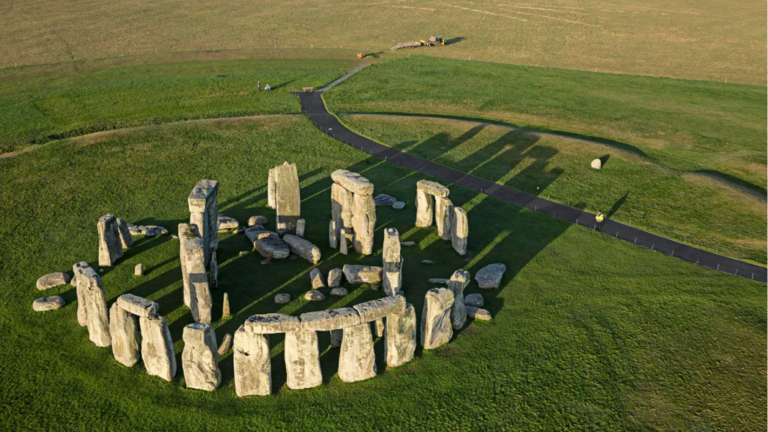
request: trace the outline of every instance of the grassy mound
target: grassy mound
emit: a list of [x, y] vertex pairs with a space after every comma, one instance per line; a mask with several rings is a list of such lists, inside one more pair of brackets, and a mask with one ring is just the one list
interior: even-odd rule
[[[470, 214], [469, 257], [460, 257], [430, 229], [414, 229], [415, 182], [422, 177], [398, 167], [372, 159], [317, 132], [305, 118], [296, 115], [269, 118], [183, 124], [106, 133], [86, 139], [57, 142], [0, 161], [0, 327], [4, 339], [0, 359], [0, 398], [3, 402], [5, 429], [175, 430], [246, 429], [519, 429], [596, 428], [608, 430], [669, 429], [765, 429], [766, 286], [714, 272], [454, 187], [450, 197]], [[308, 238], [323, 249], [322, 272], [349, 262], [380, 264], [381, 229], [392, 226], [418, 246], [404, 249], [406, 297], [420, 312], [429, 277], [446, 277], [460, 267], [473, 273], [486, 264], [503, 261], [509, 268], [499, 289], [483, 293], [494, 321], [468, 324], [450, 344], [434, 352], [419, 352], [414, 362], [394, 370], [383, 367], [381, 339], [376, 343], [381, 375], [362, 383], [344, 384], [334, 375], [338, 356], [326, 333], [320, 338], [325, 385], [311, 390], [293, 391], [286, 389], [281, 337], [271, 337], [275, 396], [241, 399], [234, 395], [231, 355], [222, 359], [223, 387], [213, 393], [185, 390], [181, 371], [171, 384], [146, 375], [141, 365], [126, 369], [112, 359], [111, 350], [94, 347], [77, 323], [74, 290], [67, 285], [44, 294], [62, 294], [69, 304], [59, 312], [33, 313], [30, 303], [43, 294], [34, 288], [36, 278], [48, 272], [69, 270], [75, 261], [97, 261], [96, 219], [111, 211], [135, 223], [157, 223], [175, 232], [177, 224], [188, 219], [186, 196], [201, 177], [220, 180], [220, 212], [243, 220], [254, 214], [275, 215], [265, 207], [267, 169], [286, 160], [298, 163]], [[214, 292], [214, 324], [219, 339], [235, 330], [250, 314], [272, 311], [296, 313], [353, 304], [382, 295], [366, 286], [352, 287], [349, 296], [310, 304], [300, 299], [278, 309], [271, 298], [279, 291], [297, 296], [310, 288], [308, 273], [312, 266], [301, 260], [261, 265], [258, 254], [238, 254], [251, 248], [241, 235], [222, 235], [220, 242], [220, 288]], [[127, 291], [157, 301], [171, 328], [177, 354], [182, 351], [181, 331], [192, 320], [183, 306], [177, 242], [167, 237], [141, 238], [118, 264], [102, 273], [108, 303]], [[340, 256], [327, 247], [330, 171], [347, 167], [373, 180], [377, 193], [388, 193], [408, 202], [405, 211], [379, 207], [375, 256]], [[221, 297], [228, 292], [234, 317], [220, 320]], [[136, 263], [143, 263], [147, 275], [138, 279], [131, 275]], [[428, 257], [437, 263], [429, 267], [419, 262]], [[473, 281], [467, 293], [479, 291]]]

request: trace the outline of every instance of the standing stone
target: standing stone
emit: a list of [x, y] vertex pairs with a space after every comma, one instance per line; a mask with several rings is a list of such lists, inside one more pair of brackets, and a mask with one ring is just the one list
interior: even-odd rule
[[331, 330], [331, 346], [335, 348], [337, 348], [341, 346], [343, 338], [343, 329], [333, 329], [335, 330]]
[[318, 340], [316, 331], [303, 330], [299, 330], [285, 333], [285, 350], [284, 354], [286, 363], [287, 383], [288, 387], [295, 390], [309, 388], [318, 386], [322, 384], [322, 375], [320, 365]]
[[275, 201], [276, 193], [276, 187], [275, 168], [269, 169], [267, 188], [267, 206], [275, 210], [276, 206], [276, 199]]
[[222, 314], [222, 318], [227, 318], [231, 316], [229, 299], [227, 293], [224, 293], [223, 300]]
[[137, 264], [134, 269], [134, 276], [143, 276], [143, 264], [139, 263], [141, 264]]
[[398, 295], [402, 287], [402, 265], [400, 237], [396, 228], [387, 228], [384, 233], [384, 240], [382, 257], [383, 261], [382, 279], [384, 293], [388, 296]]
[[58, 286], [65, 285], [70, 282], [70, 278], [68, 274], [62, 272], [58, 272], [45, 275], [39, 278], [36, 283], [37, 290], [46, 290]]
[[342, 269], [338, 268], [334, 268], [329, 271], [327, 280], [329, 288], [333, 288], [340, 287], [342, 279], [343, 274]]
[[422, 189], [417, 188], [416, 205], [417, 203], [416, 227], [428, 227], [432, 225], [433, 219], [433, 196]]
[[384, 337], [385, 327], [385, 319], [381, 318], [371, 322], [373, 335], [375, 338], [379, 338]]
[[[77, 282], [76, 288], [77, 304], [78, 302], [77, 311], [77, 317], [79, 325], [83, 327], [87, 326], [87, 315], [84, 292], [86, 288], [85, 279], [79, 276], [84, 273], [86, 269], [90, 269], [88, 262], [81, 262], [73, 265], [73, 269], [74, 277]], [[97, 273], [95, 277], [98, 277]]]
[[366, 323], [344, 328], [339, 358], [339, 367], [338, 372], [340, 379], [344, 382], [356, 382], [375, 377], [377, 372], [372, 334], [370, 325]]
[[296, 235], [299, 237], [304, 238], [305, 235], [306, 221], [305, 219], [298, 219], [296, 223]]
[[325, 284], [323, 280], [322, 271], [318, 268], [316, 268], [311, 271], [309, 275], [313, 289], [325, 288]]
[[343, 227], [340, 231], [339, 238], [339, 252], [344, 255], [348, 255], [348, 244], [346, 235], [346, 231]]
[[128, 226], [125, 220], [121, 218], [116, 218], [116, 222], [118, 230], [119, 235], [123, 249], [130, 249], [133, 245], [133, 240], [132, 235]]
[[477, 293], [473, 293], [475, 294], [470, 294], [465, 297], [465, 304], [466, 306], [483, 307], [484, 305], [484, 301], [482, 295]]
[[468, 234], [468, 223], [466, 211], [460, 207], [456, 207], [454, 210], [453, 224], [451, 228], [451, 234], [452, 246], [457, 253], [462, 256], [466, 255]]
[[110, 317], [109, 321], [111, 338], [111, 344], [114, 358], [120, 363], [128, 367], [134, 366], [141, 359], [139, 339], [140, 341], [139, 329], [139, 325], [136, 317], [122, 308], [115, 301], [110, 308]]
[[495, 263], [484, 267], [477, 272], [475, 276], [479, 288], [486, 289], [494, 289], [499, 287], [503, 276], [506, 270], [506, 266], [501, 263]]
[[85, 306], [86, 325], [89, 333], [89, 340], [99, 347], [107, 347], [111, 345], [111, 341], [107, 306], [100, 278], [93, 268], [89, 267], [81, 272], [78, 276], [78, 289], [82, 289], [82, 295]]
[[218, 214], [217, 217], [217, 232], [228, 232], [237, 231], [240, 226], [239, 222], [235, 219], [226, 215]]
[[260, 334], [248, 331], [242, 325], [235, 333], [234, 337], [233, 356], [235, 388], [237, 396], [242, 397], [255, 395], [262, 396], [271, 394], [271, 361], [268, 335]]
[[218, 265], [216, 257], [216, 252], [213, 252], [208, 268], [208, 283], [210, 289], [216, 289], [218, 286]]
[[290, 294], [286, 293], [280, 293], [276, 295], [275, 296], [274, 300], [276, 304], [285, 304], [289, 303], [291, 298]]
[[385, 342], [384, 353], [388, 367], [398, 367], [408, 362], [413, 359], [416, 347], [417, 339], [417, 335], [416, 324], [417, 320], [414, 306], [408, 303], [404, 312], [391, 314], [386, 317], [386, 324], [384, 336]]
[[171, 381], [175, 375], [177, 366], [173, 343], [168, 326], [164, 317], [160, 316], [156, 317], [140, 317], [139, 321], [141, 332], [141, 351], [144, 364], [148, 374], [153, 376], [157, 376], [167, 381]]
[[268, 219], [264, 216], [260, 215], [255, 215], [257, 216], [251, 216], [248, 220], [248, 227], [250, 227], [256, 225], [265, 225], [268, 223]]
[[338, 240], [341, 238], [341, 230], [344, 229], [350, 233], [352, 229], [352, 213], [354, 204], [353, 197], [353, 193], [348, 190], [339, 184], [335, 183], [331, 186], [332, 221], [334, 230], [333, 236], [336, 240], [331, 247], [336, 248]]
[[108, 214], [101, 217], [97, 223], [97, 227], [99, 238], [99, 254], [98, 258], [99, 266], [104, 267], [112, 266], [117, 260], [123, 256], [123, 249], [115, 216], [112, 214]]
[[425, 301], [422, 314], [421, 331], [421, 344], [423, 348], [428, 350], [437, 348], [450, 341], [453, 334], [453, 330], [450, 315], [451, 308], [453, 304], [453, 292], [446, 288], [434, 288], [429, 290], [425, 296]]
[[290, 247], [291, 252], [308, 261], [316, 265], [321, 259], [321, 253], [320, 249], [309, 241], [295, 235], [287, 234], [283, 236], [283, 241]]
[[448, 289], [452, 291], [454, 295], [454, 300], [450, 315], [452, 325], [454, 330], [458, 330], [462, 328], [466, 322], [467, 314], [464, 299], [464, 290], [472, 280], [469, 272], [462, 270], [457, 270], [452, 276], [448, 284]]
[[276, 191], [275, 195], [277, 232], [281, 235], [288, 233], [295, 233], [297, 222], [301, 214], [300, 208], [301, 204], [299, 179], [296, 165], [285, 162], [283, 165], [279, 165], [274, 168], [275, 172]]
[[345, 264], [343, 267], [344, 276], [349, 284], [360, 284], [367, 283], [372, 284], [381, 282], [382, 272], [382, 267], [361, 265], [355, 265]]
[[214, 330], [209, 324], [201, 323], [194, 323], [186, 326], [183, 331], [184, 348], [182, 354], [182, 367], [187, 388], [209, 391], [214, 391], [221, 382], [221, 372], [218, 367], [218, 349]]
[[448, 198], [436, 197], [436, 209], [435, 214], [438, 233], [442, 239], [447, 241], [452, 239], [451, 233], [452, 223], [453, 223], [454, 207], [452, 201]]
[[230, 333], [226, 333], [221, 343], [218, 348], [218, 353], [220, 357], [226, 355], [230, 350], [232, 346], [232, 336]]
[[191, 238], [186, 237], [183, 242], [184, 250], [184, 262], [182, 270], [187, 272], [189, 303], [189, 307], [194, 321], [202, 323], [211, 323], [212, 301], [206, 269], [204, 262], [204, 249], [202, 241], [199, 237]]
[[347, 170], [340, 169], [335, 171], [331, 175], [333, 181], [337, 183], [352, 193], [362, 195], [373, 195], [374, 185], [366, 178], [357, 173], [351, 172]]
[[597, 170], [601, 169], [602, 165], [602, 163], [601, 159], [597, 158], [599, 159], [594, 159], [591, 163], [591, 168], [593, 169], [597, 169]]
[[354, 231], [353, 242], [353, 246], [357, 252], [366, 255], [372, 254], [373, 250], [374, 231], [376, 222], [376, 206], [371, 195], [354, 194], [354, 204], [352, 222]]
[[195, 187], [190, 194], [188, 198], [188, 205], [190, 213], [190, 224], [196, 225], [203, 244], [204, 260], [205, 267], [209, 265], [212, 252], [218, 249], [218, 204], [217, 199], [219, 186], [219, 182], [214, 180], [201, 180]]

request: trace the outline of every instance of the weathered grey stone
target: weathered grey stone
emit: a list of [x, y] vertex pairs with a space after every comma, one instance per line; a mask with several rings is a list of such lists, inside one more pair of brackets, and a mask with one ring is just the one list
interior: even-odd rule
[[284, 259], [289, 257], [291, 251], [289, 246], [282, 240], [278, 237], [264, 237], [253, 242], [255, 248], [259, 254], [266, 258], [273, 259]]
[[321, 292], [316, 290], [310, 290], [304, 294], [304, 299], [308, 301], [316, 302], [317, 301], [321, 301], [325, 300], [326, 296]]
[[344, 255], [348, 255], [348, 242], [346, 236], [346, 231], [343, 227], [340, 231], [339, 240], [339, 252]]
[[384, 318], [380, 318], [370, 323], [372, 329], [373, 337], [378, 338], [384, 337], [385, 327]]
[[460, 207], [455, 207], [451, 230], [451, 239], [453, 248], [459, 255], [464, 256], [467, 250], [468, 230], [468, 224], [467, 215], [464, 209]]
[[134, 276], [143, 276], [143, 264], [139, 263], [141, 264], [137, 264], [134, 269]]
[[86, 324], [89, 334], [89, 340], [99, 347], [107, 347], [111, 345], [108, 311], [104, 294], [100, 278], [92, 267], [87, 267], [78, 274], [79, 284], [78, 289], [82, 290], [82, 296], [84, 301]]
[[361, 323], [374, 321], [394, 313], [400, 313], [406, 308], [406, 302], [403, 296], [397, 295], [399, 296], [391, 296], [366, 302], [364, 302], [354, 306], [360, 317]]
[[353, 241], [353, 246], [357, 252], [366, 255], [372, 254], [373, 250], [374, 233], [376, 222], [376, 207], [372, 197], [368, 195], [354, 194], [354, 203], [352, 219], [352, 223], [354, 232]]
[[218, 248], [218, 204], [217, 199], [219, 186], [219, 182], [214, 180], [201, 180], [197, 184], [188, 197], [188, 205], [190, 213], [190, 224], [196, 225], [198, 230], [199, 235], [202, 240], [204, 259], [204, 265], [207, 267], [210, 261], [212, 252]]
[[448, 197], [450, 192], [448, 188], [433, 181], [425, 180], [419, 180], [417, 183], [417, 190], [422, 190], [431, 195], [438, 197], [444, 198]]
[[133, 240], [132, 235], [125, 220], [121, 218], [116, 218], [116, 222], [121, 243], [123, 249], [130, 249], [133, 245]]
[[168, 326], [164, 317], [159, 316], [154, 318], [148, 317], [140, 317], [139, 321], [141, 332], [141, 351], [143, 362], [148, 374], [153, 376], [157, 376], [167, 381], [171, 381], [175, 376], [177, 367], [173, 344]]
[[132, 236], [140, 235], [144, 235], [144, 227], [142, 226], [138, 226], [133, 224], [127, 223], [127, 227], [129, 231]]
[[284, 314], [271, 313], [269, 314], [260, 314], [249, 317], [243, 325], [247, 331], [260, 334], [272, 334], [293, 332], [301, 329], [300, 318]]
[[276, 206], [276, 184], [275, 169], [271, 168], [268, 173], [267, 194], [267, 206], [275, 210]]
[[374, 199], [375, 205], [378, 206], [385, 206], [383, 207], [391, 206], [396, 202], [397, 202], [396, 198], [386, 194], [378, 194]]
[[602, 165], [602, 163], [601, 159], [597, 158], [599, 159], [594, 159], [591, 163], [591, 168], [593, 169], [597, 169], [597, 170], [601, 169]]
[[346, 288], [338, 287], [337, 288], [333, 288], [330, 293], [330, 295], [337, 296], [344, 296], [348, 295], [348, 291]]
[[382, 268], [377, 266], [355, 265], [345, 264], [343, 267], [343, 274], [347, 281], [351, 284], [376, 283], [381, 282], [382, 272]]
[[220, 357], [226, 355], [230, 350], [232, 346], [232, 336], [230, 333], [226, 333], [221, 343], [218, 348], [218, 353]]
[[123, 256], [123, 249], [119, 234], [116, 217], [112, 214], [108, 214], [101, 217], [97, 223], [97, 227], [99, 238], [99, 256], [98, 258], [99, 266], [104, 267], [112, 266], [117, 260]]
[[340, 286], [342, 279], [343, 274], [342, 269], [338, 268], [334, 268], [329, 271], [327, 280], [329, 288], [335, 288]]
[[384, 353], [388, 367], [398, 367], [412, 360], [415, 352], [417, 341], [417, 320], [414, 306], [411, 304], [407, 304], [403, 312], [390, 314], [386, 319]]
[[218, 270], [217, 253], [214, 251], [208, 266], [208, 283], [210, 289], [216, 289], [218, 286]]
[[421, 263], [422, 264], [430, 265], [435, 264], [435, 262], [431, 260], [425, 259], [426, 260], [422, 260]]
[[351, 172], [347, 170], [340, 169], [335, 171], [331, 174], [332, 180], [346, 189], [356, 194], [365, 195], [373, 195], [374, 185], [366, 178], [357, 173]]
[[326, 287], [324, 282], [322, 272], [318, 267], [310, 271], [309, 275], [313, 289], [318, 289]]
[[285, 333], [285, 349], [284, 353], [286, 365], [287, 384], [290, 389], [304, 389], [318, 386], [322, 384], [322, 375], [320, 365], [318, 339], [315, 331], [300, 330]]
[[335, 348], [336, 348], [340, 347], [343, 339], [343, 330], [341, 329], [336, 329], [338, 330], [333, 330], [329, 333], [331, 333], [331, 346]]
[[499, 287], [503, 275], [506, 270], [506, 265], [499, 263], [491, 264], [481, 269], [476, 273], [475, 278], [478, 284], [479, 288], [486, 289], [494, 289]]
[[275, 199], [276, 201], [276, 216], [277, 232], [282, 235], [286, 233], [295, 233], [297, 222], [301, 215], [301, 206], [300, 187], [297, 169], [296, 165], [285, 162], [283, 165], [279, 165], [274, 168], [276, 187]]
[[133, 315], [119, 306], [117, 302], [110, 307], [110, 317], [109, 321], [111, 340], [111, 344], [114, 358], [120, 363], [128, 367], [132, 367], [141, 359], [140, 346], [140, 340], [138, 319]]
[[152, 225], [148, 225], [141, 228], [143, 228], [143, 234], [148, 237], [153, 237], [168, 233], [168, 230], [166, 228], [159, 226]]
[[[78, 303], [77, 310], [77, 317], [79, 325], [85, 327], [87, 324], [85, 300], [84, 292], [85, 290], [85, 280], [79, 276], [87, 269], [91, 269], [87, 262], [81, 262], [73, 265], [73, 272], [77, 281], [76, 289], [77, 303]], [[94, 271], [93, 273], [97, 277], [99, 276]]]
[[225, 215], [219, 214], [217, 216], [217, 232], [225, 232], [234, 231], [238, 229], [240, 225], [236, 219]]
[[65, 302], [61, 296], [53, 296], [49, 297], [45, 297], [37, 299], [33, 302], [33, 310], [38, 312], [43, 311], [55, 310], [59, 309], [64, 306]]
[[392, 208], [396, 210], [402, 210], [406, 205], [406, 203], [402, 201], [395, 201], [397, 202], [393, 203]]
[[180, 244], [180, 250], [179, 255], [181, 274], [182, 272], [183, 294], [183, 300], [185, 305], [189, 307], [191, 303], [188, 272], [186, 266], [187, 257], [186, 256], [187, 246], [185, 242], [200, 238], [199, 232], [197, 226], [192, 224], [181, 223], [178, 225], [178, 229]]
[[480, 308], [473, 306], [467, 306], [466, 309], [468, 317], [476, 320], [487, 321], [493, 320], [491, 315], [490, 312], [485, 309]]
[[306, 220], [304, 219], [298, 219], [296, 223], [296, 235], [299, 237], [304, 238], [305, 234], [306, 224]]
[[347, 307], [347, 308], [332, 309], [323, 311], [309, 312], [302, 314], [300, 318], [301, 322], [301, 327], [303, 330], [320, 331], [330, 331], [360, 324], [360, 317], [355, 309]]
[[453, 334], [453, 330], [450, 315], [451, 308], [453, 304], [453, 292], [446, 288], [433, 288], [426, 293], [422, 315], [421, 330], [421, 344], [423, 348], [428, 350], [437, 348], [450, 341]]
[[468, 308], [470, 306], [477, 307], [483, 307], [484, 305], [484, 301], [482, 295], [477, 293], [473, 293], [475, 294], [470, 294], [465, 297], [465, 304]]
[[316, 265], [321, 259], [321, 252], [319, 248], [307, 240], [295, 235], [287, 234], [283, 237], [283, 241], [290, 247], [291, 252], [308, 261]]
[[336, 229], [336, 225], [334, 220], [330, 220], [332, 221], [329, 221], [329, 232], [328, 230], [329, 238], [329, 246], [334, 249], [338, 247], [338, 234]]
[[291, 298], [290, 294], [284, 293], [280, 293], [275, 296], [275, 300], [274, 298], [276, 304], [286, 304], [290, 302]]
[[464, 270], [456, 270], [452, 276], [448, 284], [448, 288], [454, 293], [454, 300], [450, 315], [452, 325], [455, 330], [461, 329], [466, 322], [467, 314], [464, 299], [464, 290], [471, 281], [470, 273]]
[[230, 305], [228, 295], [227, 293], [224, 293], [223, 298], [222, 314], [222, 318], [226, 318], [231, 317]]
[[396, 228], [386, 228], [384, 234], [383, 252], [382, 254], [383, 266], [382, 275], [383, 289], [386, 295], [391, 296], [399, 294], [402, 288], [402, 270], [403, 260], [401, 256], [400, 236]]
[[237, 396], [241, 397], [250, 396], [263, 396], [271, 394], [271, 361], [268, 336], [246, 331], [242, 325], [235, 333], [234, 337], [233, 356], [235, 388]]
[[449, 281], [449, 279], [441, 278], [432, 278], [428, 279], [429, 284], [447, 285]]
[[413, 241], [401, 241], [401, 246], [403, 246], [410, 247], [415, 245], [415, 242]]
[[182, 366], [185, 382], [187, 388], [208, 391], [214, 391], [221, 382], [221, 372], [218, 367], [218, 350], [215, 332], [209, 324], [201, 323], [193, 323], [184, 327], [183, 334], [184, 348], [182, 354]]
[[251, 216], [248, 221], [248, 226], [250, 227], [256, 225], [266, 225], [268, 222], [268, 218], [264, 216], [260, 215], [255, 215], [257, 216]]
[[185, 235], [185, 237], [182, 243], [185, 249], [183, 253], [184, 263], [182, 267], [182, 272], [187, 272], [189, 303], [189, 307], [194, 321], [202, 323], [210, 323], [212, 314], [212, 300], [206, 268], [204, 261], [204, 251], [202, 240], [198, 237], [190, 238]]
[[157, 303], [132, 294], [124, 294], [117, 298], [116, 304], [124, 310], [136, 316], [151, 317], [156, 317], [159, 309], [159, 307]]
[[370, 325], [365, 323], [354, 326], [344, 328], [339, 358], [339, 367], [338, 371], [339, 377], [343, 382], [356, 382], [371, 378], [376, 376], [377, 368], [376, 369], [374, 348]]
[[36, 283], [37, 290], [46, 290], [54, 287], [68, 284], [70, 282], [70, 278], [68, 274], [62, 272], [58, 272], [45, 275], [39, 278]]
[[331, 186], [331, 197], [332, 217], [331, 222], [333, 231], [332, 235], [329, 231], [329, 240], [332, 236], [334, 240], [331, 247], [336, 248], [341, 235], [342, 228], [348, 233], [352, 231], [352, 214], [354, 203], [353, 193], [336, 183]]
[[417, 210], [415, 226], [418, 227], [428, 227], [432, 225], [433, 221], [433, 213], [434, 201], [433, 196], [425, 190], [419, 188], [417, 191], [416, 202]]
[[438, 234], [442, 240], [452, 240], [451, 230], [453, 222], [454, 208], [452, 201], [447, 198], [440, 198], [436, 198], [435, 216]]

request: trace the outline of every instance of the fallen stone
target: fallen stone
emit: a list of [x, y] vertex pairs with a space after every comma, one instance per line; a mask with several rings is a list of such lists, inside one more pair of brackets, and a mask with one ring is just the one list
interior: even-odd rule
[[461, 256], [466, 255], [468, 235], [468, 223], [466, 211], [460, 207], [455, 207], [454, 212], [453, 221], [451, 229], [451, 239], [454, 250]]
[[347, 308], [332, 309], [328, 310], [303, 313], [300, 318], [302, 330], [319, 331], [330, 331], [360, 324], [360, 317], [355, 309], [347, 307]]
[[354, 326], [344, 328], [339, 358], [339, 365], [338, 374], [340, 379], [344, 382], [356, 382], [375, 377], [377, 370], [375, 362], [375, 355], [373, 347], [373, 340], [369, 323], [365, 323]]
[[59, 286], [68, 284], [70, 282], [70, 278], [68, 274], [62, 272], [58, 272], [45, 275], [39, 278], [36, 283], [37, 290], [45, 290]]
[[221, 343], [218, 348], [218, 353], [220, 357], [226, 355], [230, 350], [232, 346], [232, 336], [230, 333], [226, 333]]
[[222, 318], [226, 318], [231, 317], [230, 305], [228, 295], [227, 293], [224, 293], [223, 299], [222, 314]]
[[334, 268], [329, 271], [327, 280], [329, 288], [335, 288], [340, 286], [342, 279], [343, 274], [342, 269], [338, 268]]
[[466, 306], [467, 317], [477, 320], [488, 321], [492, 320], [492, 316], [491, 316], [490, 312], [485, 309], [480, 308], [472, 306]]
[[130, 249], [133, 245], [133, 240], [132, 235], [125, 220], [121, 218], [116, 218], [116, 222], [121, 243], [123, 249]]
[[148, 374], [153, 376], [157, 376], [167, 381], [171, 381], [175, 376], [177, 367], [173, 344], [168, 326], [164, 317], [159, 316], [154, 318], [144, 317], [140, 317], [139, 321], [141, 332], [141, 352], [145, 368]]
[[291, 249], [285, 242], [278, 237], [267, 237], [256, 240], [253, 244], [256, 250], [263, 257], [270, 259], [284, 259], [290, 256]]
[[144, 235], [148, 237], [153, 237], [165, 234], [169, 233], [167, 232], [169, 231], [165, 228], [160, 226], [150, 225], [149, 225], [144, 227]]
[[450, 191], [447, 187], [433, 181], [427, 180], [419, 180], [417, 183], [417, 190], [422, 190], [431, 195], [438, 197], [445, 198], [449, 195]]
[[113, 265], [117, 260], [123, 256], [123, 249], [118, 230], [116, 217], [112, 214], [108, 214], [101, 217], [97, 223], [97, 227], [99, 238], [99, 249], [98, 262], [100, 267], [108, 267]]
[[286, 304], [290, 302], [291, 298], [290, 294], [284, 293], [280, 293], [276, 295], [274, 299], [276, 304]]
[[415, 352], [417, 340], [417, 331], [416, 326], [417, 320], [414, 306], [411, 304], [407, 304], [405, 310], [400, 313], [394, 313], [386, 317], [384, 357], [385, 356], [388, 367], [398, 367], [412, 360]]
[[330, 293], [330, 295], [337, 296], [345, 296], [348, 294], [348, 290], [346, 288], [338, 287], [337, 288], [333, 288]]
[[107, 347], [111, 345], [108, 311], [106, 304], [105, 296], [101, 284], [101, 280], [93, 268], [88, 267], [78, 274], [78, 289], [82, 291], [82, 296], [84, 301], [86, 324], [89, 334], [89, 340], [99, 347]]
[[427, 281], [431, 284], [447, 285], [449, 281], [448, 279], [442, 278], [431, 278]]
[[392, 208], [396, 210], [402, 210], [406, 205], [406, 203], [402, 201], [396, 201], [396, 202], [392, 204]]
[[221, 384], [221, 372], [218, 367], [218, 352], [216, 338], [214, 330], [209, 324], [201, 323], [193, 323], [184, 327], [183, 334], [184, 348], [182, 354], [182, 366], [185, 382], [187, 388], [208, 391], [213, 391]]
[[284, 314], [271, 313], [269, 314], [260, 314], [249, 317], [243, 325], [247, 331], [260, 334], [272, 334], [293, 332], [301, 329], [300, 318]]
[[451, 240], [452, 238], [451, 231], [453, 223], [453, 217], [455, 210], [454, 206], [451, 200], [447, 198], [436, 198], [435, 216], [438, 234], [442, 240]]
[[322, 273], [319, 268], [316, 268], [311, 271], [309, 275], [313, 289], [318, 289], [326, 287], [324, 282]]
[[257, 216], [253, 216], [249, 218], [248, 222], [248, 226], [250, 227], [256, 225], [264, 225], [268, 224], [268, 218], [264, 216], [258, 215]]
[[378, 194], [374, 199], [375, 205], [378, 206], [385, 206], [383, 207], [391, 206], [396, 202], [397, 202], [396, 198], [386, 194]]
[[109, 320], [111, 343], [114, 358], [120, 363], [128, 367], [132, 367], [141, 360], [140, 345], [139, 325], [136, 317], [119, 306], [118, 303], [113, 303], [110, 309]]
[[453, 292], [446, 288], [435, 288], [429, 290], [425, 296], [425, 300], [422, 314], [421, 331], [421, 343], [424, 349], [435, 349], [450, 341], [453, 334], [453, 330], [450, 315], [451, 308], [453, 304]]
[[295, 235], [287, 234], [283, 237], [283, 241], [290, 247], [291, 252], [308, 261], [316, 265], [321, 259], [321, 254], [320, 249], [309, 241]]
[[435, 264], [434, 261], [430, 260], [422, 260], [421, 263], [423, 264], [430, 265]]
[[360, 322], [362, 323], [374, 321], [395, 313], [400, 313], [406, 308], [406, 302], [403, 296], [397, 295], [399, 296], [392, 296], [361, 303], [353, 306], [360, 316]]
[[465, 305], [468, 306], [478, 307], [482, 307], [484, 306], [484, 302], [483, 298], [481, 294], [473, 293], [475, 294], [470, 294], [465, 297]]
[[299, 237], [304, 238], [305, 234], [306, 224], [306, 220], [304, 219], [298, 219], [296, 223], [296, 235]]
[[116, 304], [124, 310], [134, 315], [141, 317], [157, 317], [159, 306], [156, 302], [148, 300], [144, 298], [136, 296], [132, 294], [124, 294], [117, 298]]
[[499, 263], [491, 264], [481, 269], [476, 273], [475, 278], [478, 284], [479, 288], [486, 289], [494, 289], [499, 287], [503, 275], [506, 270], [506, 265]]
[[332, 180], [346, 189], [356, 194], [369, 196], [373, 194], [374, 185], [366, 178], [357, 173], [356, 173], [341, 169], [334, 171], [331, 175]]
[[274, 172], [276, 185], [275, 195], [276, 209], [276, 229], [279, 234], [294, 233], [296, 230], [296, 225], [301, 213], [301, 207], [300, 186], [296, 164], [290, 164], [286, 163], [279, 165], [274, 168]]
[[592, 160], [591, 165], [590, 165], [592, 169], [597, 169], [597, 170], [601, 169], [602, 165], [602, 162], [600, 158]]
[[383, 289], [386, 295], [391, 296], [399, 294], [402, 288], [402, 266], [404, 261], [401, 256], [401, 250], [400, 237], [396, 228], [386, 228], [384, 234], [384, 239], [382, 257], [383, 262], [382, 277]]
[[326, 299], [325, 295], [321, 292], [316, 290], [312, 290], [307, 292], [304, 294], [304, 299], [308, 301], [316, 302], [317, 301], [322, 301]]
[[59, 309], [64, 306], [65, 302], [61, 296], [53, 296], [49, 297], [45, 297], [37, 299], [33, 303], [33, 310], [39, 312], [44, 311], [55, 310]]
[[217, 226], [218, 224], [217, 232], [227, 232], [232, 231], [238, 229], [240, 225], [238, 221], [231, 217], [220, 214], [217, 214]]
[[366, 255], [372, 254], [373, 250], [374, 233], [377, 218], [375, 204], [372, 197], [368, 195], [354, 194], [354, 202], [352, 218], [353, 234], [353, 246], [357, 252]]
[[134, 269], [134, 276], [143, 276], [143, 264], [139, 263], [141, 264], [137, 264]]
[[144, 235], [144, 226], [138, 226], [133, 224], [127, 223], [127, 227], [129, 231], [132, 236], [140, 235]]
[[471, 281], [470, 273], [464, 270], [456, 270], [452, 276], [448, 284], [448, 288], [454, 293], [454, 300], [450, 315], [451, 320], [454, 331], [462, 328], [466, 322], [467, 315], [463, 292]]
[[415, 245], [415, 242], [413, 241], [401, 241], [401, 246], [403, 246], [410, 247]]
[[322, 375], [320, 365], [318, 340], [316, 332], [303, 330], [286, 332], [284, 345], [285, 349], [284, 354], [286, 365], [287, 384], [289, 388], [294, 390], [315, 387], [322, 384]]
[[344, 276], [349, 284], [377, 283], [381, 281], [382, 272], [382, 268], [377, 266], [355, 265], [345, 264], [343, 267]]
[[265, 396], [271, 394], [271, 361], [268, 336], [246, 331], [242, 325], [234, 334], [233, 357], [235, 389], [238, 397], [252, 396]]

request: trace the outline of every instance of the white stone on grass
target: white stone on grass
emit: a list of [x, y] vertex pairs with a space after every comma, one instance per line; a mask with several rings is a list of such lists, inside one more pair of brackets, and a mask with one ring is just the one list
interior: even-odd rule
[[37, 299], [33, 303], [33, 310], [39, 312], [44, 311], [55, 310], [59, 309], [64, 306], [65, 302], [61, 296], [53, 296], [49, 297], [45, 297]]
[[37, 290], [45, 290], [70, 283], [70, 276], [66, 273], [60, 272], [56, 272], [45, 275], [39, 278], [36, 283]]
[[328, 287], [331, 288], [335, 288], [340, 286], [342, 279], [343, 273], [341, 268], [334, 268], [329, 271], [327, 279]]
[[236, 231], [240, 226], [239, 222], [235, 219], [226, 215], [218, 214], [217, 217], [217, 232], [225, 232]]
[[308, 261], [313, 264], [317, 264], [321, 258], [321, 252], [319, 248], [307, 240], [292, 234], [285, 234], [283, 240], [290, 248], [291, 252]]
[[380, 194], [373, 198], [376, 205], [377, 206], [385, 206], [383, 207], [391, 206], [396, 202], [397, 202], [396, 198], [386, 194]]
[[503, 275], [506, 270], [506, 265], [499, 263], [491, 264], [481, 269], [476, 273], [475, 278], [480, 288], [485, 289], [494, 289], [499, 287]]
[[274, 172], [276, 187], [275, 192], [276, 214], [276, 229], [279, 234], [295, 233], [297, 222], [301, 215], [301, 205], [300, 186], [296, 164], [285, 163], [274, 168]]
[[600, 158], [592, 160], [591, 165], [590, 165], [592, 169], [596, 169], [598, 170], [602, 168], [602, 162]]
[[119, 235], [123, 249], [130, 249], [133, 245], [133, 240], [131, 232], [126, 221], [121, 218], [116, 218], [116, 221]]
[[143, 264], [139, 263], [141, 264], [137, 264], [134, 268], [134, 276], [143, 276]]
[[440, 198], [436, 198], [435, 216], [438, 234], [442, 240], [452, 240], [451, 230], [452, 228], [455, 208], [451, 200], [447, 198]]

